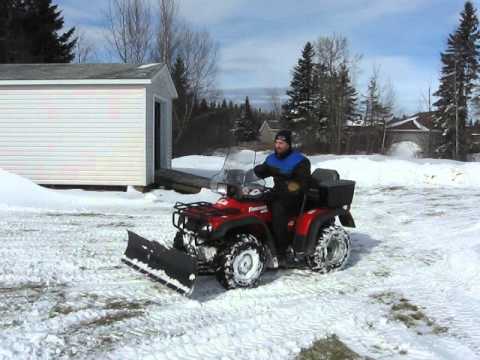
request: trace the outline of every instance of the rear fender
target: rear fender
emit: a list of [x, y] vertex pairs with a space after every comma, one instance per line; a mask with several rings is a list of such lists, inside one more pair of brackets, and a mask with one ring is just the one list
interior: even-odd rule
[[305, 238], [303, 244], [303, 249], [297, 249], [302, 251], [295, 251], [302, 253], [302, 252], [306, 255], [310, 255], [314, 253], [316, 247], [318, 234], [321, 228], [334, 220], [336, 216], [345, 216], [350, 211], [342, 209], [333, 209], [326, 213], [321, 214], [315, 218], [311, 224], [309, 229], [308, 234]]
[[262, 243], [268, 247], [271, 254], [274, 258], [277, 254], [277, 250], [270, 230], [266, 224], [262, 221], [255, 217], [245, 217], [245, 218], [228, 221], [224, 223], [211, 233], [210, 239], [215, 240], [219, 239], [224, 238], [230, 233], [243, 231], [252, 233], [258, 236]]

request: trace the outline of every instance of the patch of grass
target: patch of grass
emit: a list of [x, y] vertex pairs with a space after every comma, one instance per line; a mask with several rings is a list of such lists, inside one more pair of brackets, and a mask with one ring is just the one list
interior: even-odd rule
[[371, 298], [376, 300], [383, 304], [384, 304], [388, 305], [392, 303], [397, 295], [396, 293], [392, 292], [379, 292], [381, 293], [371, 294], [370, 296]]
[[394, 292], [384, 292], [376, 294], [370, 295], [370, 297], [384, 304], [389, 306], [389, 314], [390, 318], [403, 324], [408, 328], [416, 331], [418, 335], [432, 334], [439, 335], [448, 332], [448, 328], [440, 326], [433, 320], [428, 317], [422, 308], [412, 303], [407, 299]]
[[296, 359], [299, 360], [352, 360], [365, 359], [345, 345], [338, 337], [338, 336], [334, 334], [319, 340], [315, 342], [309, 349], [305, 349], [300, 352]]

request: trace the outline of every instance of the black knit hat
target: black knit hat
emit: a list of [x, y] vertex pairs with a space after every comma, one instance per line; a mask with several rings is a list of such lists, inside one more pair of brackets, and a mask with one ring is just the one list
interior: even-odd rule
[[276, 134], [275, 139], [276, 140], [281, 140], [286, 142], [291, 148], [292, 144], [292, 132], [289, 130], [281, 130]]

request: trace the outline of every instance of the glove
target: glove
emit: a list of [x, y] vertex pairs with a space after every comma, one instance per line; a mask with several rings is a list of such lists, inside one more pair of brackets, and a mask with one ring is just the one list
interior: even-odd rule
[[296, 192], [300, 190], [300, 184], [298, 182], [294, 181], [288, 181], [287, 185], [289, 193], [290, 192]]

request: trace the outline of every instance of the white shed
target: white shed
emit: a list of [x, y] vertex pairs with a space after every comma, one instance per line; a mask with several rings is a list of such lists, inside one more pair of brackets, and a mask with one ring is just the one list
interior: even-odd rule
[[162, 64], [134, 65], [122, 64], [2, 64], [0, 68], [0, 168], [28, 178], [40, 184], [53, 185], [147, 186], [155, 182], [155, 169], [170, 168], [172, 151], [172, 100], [178, 96], [167, 67]]

